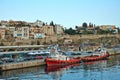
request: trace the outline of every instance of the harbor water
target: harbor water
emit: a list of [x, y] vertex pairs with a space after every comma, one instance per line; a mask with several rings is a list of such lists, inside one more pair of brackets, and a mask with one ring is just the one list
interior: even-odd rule
[[51, 67], [46, 67], [45, 65], [43, 66], [33, 67], [21, 69], [12, 70], [2, 71], [0, 73], [0, 80], [119, 80], [120, 78], [120, 55], [116, 55], [114, 56], [110, 56], [108, 60], [102, 60], [93, 62], [89, 62], [77, 64], [67, 66]]

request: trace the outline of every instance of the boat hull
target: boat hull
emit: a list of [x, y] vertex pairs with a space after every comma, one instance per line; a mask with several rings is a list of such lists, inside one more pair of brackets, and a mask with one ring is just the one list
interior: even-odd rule
[[64, 60], [55, 60], [51, 58], [46, 58], [46, 62], [47, 66], [54, 66], [67, 65], [79, 63], [81, 62], [81, 59], [76, 59]]
[[107, 58], [109, 55], [110, 54], [105, 54], [101, 56], [89, 56], [82, 58], [82, 60], [83, 62], [94, 61], [100, 60], [107, 59]]

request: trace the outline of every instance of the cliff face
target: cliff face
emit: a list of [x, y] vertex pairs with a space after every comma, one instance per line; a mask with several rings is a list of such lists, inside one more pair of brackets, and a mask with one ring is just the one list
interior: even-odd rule
[[0, 43], [1, 47], [3, 45], [7, 46], [5, 45], [33, 45], [48, 44], [57, 44], [55, 43], [60, 44], [64, 44], [65, 42], [65, 40], [70, 40], [71, 42], [69, 43], [74, 44], [89, 43], [95, 43], [99, 44], [97, 43], [102, 44], [107, 44], [111, 45], [120, 44], [120, 35], [81, 35], [83, 36], [79, 35], [64, 35], [60, 36], [46, 36], [45, 38], [41, 39], [33, 39], [19, 40], [11, 40], [11, 42], [8, 38], [8, 40], [1, 40]]

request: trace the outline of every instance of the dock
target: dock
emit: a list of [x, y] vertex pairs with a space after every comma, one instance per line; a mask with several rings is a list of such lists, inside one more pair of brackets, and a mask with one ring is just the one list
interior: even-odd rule
[[33, 60], [21, 62], [11, 63], [1, 64], [0, 67], [0, 71], [6, 70], [17, 69], [31, 67], [36, 66], [45, 65], [46, 64], [44, 60], [43, 59], [41, 60]]

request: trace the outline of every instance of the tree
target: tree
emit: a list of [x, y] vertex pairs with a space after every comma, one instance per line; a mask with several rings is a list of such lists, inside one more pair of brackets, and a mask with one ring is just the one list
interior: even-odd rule
[[111, 30], [112, 31], [108, 30], [102, 30], [100, 29], [96, 32], [99, 34], [113, 34], [113, 31]]
[[93, 24], [91, 23], [89, 23], [89, 27], [93, 27]]
[[94, 32], [85, 30], [81, 33], [84, 34], [94, 34], [92, 33]]
[[53, 21], [51, 21], [50, 24], [50, 26], [55, 26]]
[[76, 29], [78, 29], [78, 26], [75, 26]]
[[118, 34], [120, 34], [120, 28], [118, 28]]
[[71, 28], [67, 29], [65, 29], [65, 33], [72, 35], [76, 34], [76, 31]]
[[44, 21], [42, 25], [45, 26], [45, 25]]

